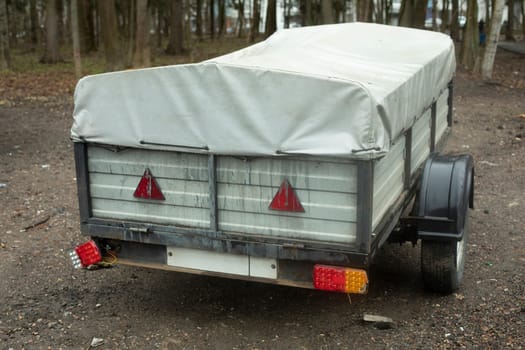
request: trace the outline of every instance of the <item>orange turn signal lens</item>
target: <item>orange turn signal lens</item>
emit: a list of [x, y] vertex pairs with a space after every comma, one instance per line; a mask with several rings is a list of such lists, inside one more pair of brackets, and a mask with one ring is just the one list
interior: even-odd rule
[[315, 265], [313, 273], [313, 283], [315, 289], [348, 293], [357, 294], [366, 294], [368, 289], [368, 281], [367, 272], [364, 270], [351, 268], [323, 265]]

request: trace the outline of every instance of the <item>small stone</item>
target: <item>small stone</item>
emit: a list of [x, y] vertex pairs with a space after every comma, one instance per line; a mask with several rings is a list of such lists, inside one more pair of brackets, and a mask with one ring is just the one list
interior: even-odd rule
[[370, 314], [364, 314], [363, 317], [363, 321], [367, 322], [368, 323], [373, 323], [374, 327], [375, 327], [382, 330], [389, 329], [393, 328], [393, 321], [391, 318], [383, 316]]
[[100, 338], [94, 337], [91, 342], [90, 346], [94, 348], [95, 347], [96, 347], [100, 346], [104, 344], [104, 339]]

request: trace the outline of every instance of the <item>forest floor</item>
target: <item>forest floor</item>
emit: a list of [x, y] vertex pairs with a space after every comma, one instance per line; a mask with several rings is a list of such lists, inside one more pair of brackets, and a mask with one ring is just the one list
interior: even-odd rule
[[[96, 271], [74, 270], [65, 251], [86, 240], [80, 233], [72, 144], [69, 139], [74, 81], [70, 68], [63, 71], [0, 74], [0, 349], [87, 349], [94, 336], [105, 341], [99, 349], [276, 349], [525, 349], [525, 141], [525, 57], [500, 50], [497, 55], [494, 79], [488, 84], [460, 70], [455, 81], [455, 122], [446, 152], [472, 154], [475, 160], [476, 176], [475, 208], [472, 212], [465, 276], [461, 289], [453, 295], [436, 295], [424, 291], [420, 272], [419, 245], [385, 245], [371, 270], [369, 295], [349, 298], [345, 295], [255, 283], [122, 266]], [[391, 317], [395, 321], [392, 329], [378, 329], [361, 321], [365, 312]]]

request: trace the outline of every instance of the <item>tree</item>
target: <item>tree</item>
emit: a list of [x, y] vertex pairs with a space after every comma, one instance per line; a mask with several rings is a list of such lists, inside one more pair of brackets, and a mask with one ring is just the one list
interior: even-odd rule
[[309, 26], [313, 24], [312, 4], [312, 0], [303, 0], [302, 3], [301, 10], [302, 8], [302, 22], [303, 26]]
[[520, 6], [522, 22], [522, 30], [524, 37], [525, 35], [525, 0], [521, 0], [521, 6]]
[[7, 0], [0, 0], [0, 70], [9, 69], [10, 65], [10, 60], [9, 41], [8, 33], [7, 10]]
[[98, 10], [100, 18], [100, 35], [101, 35], [105, 53], [106, 63], [106, 70], [111, 71], [121, 69], [124, 67], [122, 53], [123, 53], [119, 42], [117, 20], [115, 6], [115, 0], [98, 0]]
[[183, 14], [183, 0], [170, 0], [171, 5], [170, 28], [170, 34], [169, 41], [168, 45], [166, 49], [166, 53], [172, 55], [176, 55], [180, 54], [184, 52], [184, 47], [183, 43], [184, 39]]
[[249, 42], [252, 43], [255, 41], [259, 33], [260, 15], [260, 0], [253, 0], [253, 16], [251, 28], [249, 38]]
[[364, 22], [370, 22], [372, 21], [373, 11], [373, 0], [356, 0], [356, 15], [357, 21]]
[[400, 12], [399, 25], [401, 26], [419, 28], [424, 28], [424, 25], [426, 13], [426, 1], [414, 0], [403, 0], [401, 4]]
[[58, 13], [57, 8], [57, 4], [56, 0], [47, 0], [46, 3], [45, 30], [46, 28], [46, 47], [45, 52], [40, 61], [42, 63], [56, 63], [62, 61], [59, 50]]
[[323, 0], [325, 1], [321, 1], [321, 13], [322, 23], [325, 24], [330, 24], [334, 23], [333, 8], [332, 0]]
[[221, 37], [224, 35], [226, 22], [225, 16], [226, 12], [225, 7], [225, 0], [218, 0], [219, 13], [218, 14], [218, 36]]
[[452, 11], [450, 21], [450, 34], [451, 38], [455, 41], [459, 41], [459, 4], [458, 0], [451, 0], [452, 6]]
[[202, 40], [202, 0], [196, 0], [196, 34], [198, 39], [201, 40]]
[[474, 70], [476, 65], [479, 53], [479, 34], [477, 18], [478, 11], [477, 0], [468, 0], [467, 7], [467, 20], [465, 29], [463, 37], [463, 43], [461, 53], [461, 61], [463, 65], [472, 70]]
[[[56, 2], [57, 19], [58, 37], [59, 43], [62, 44], [66, 43], [66, 40], [69, 38], [67, 34], [67, 30], [64, 26], [63, 19], [65, 18], [64, 13], [64, 5], [63, 0], [55, 0]], [[66, 17], [69, 18], [69, 16]]]
[[437, 30], [438, 29], [437, 22], [438, 4], [438, 0], [432, 0], [432, 28], [433, 30]]
[[276, 30], [277, 29], [276, 12], [276, 0], [268, 0], [267, 7], [266, 15], [265, 36], [266, 38], [273, 34]]
[[96, 50], [94, 21], [93, 14], [93, 10], [92, 2], [88, 0], [77, 0], [79, 33], [80, 48], [82, 55], [92, 51]]
[[442, 25], [441, 30], [444, 32], [447, 27], [449, 23], [449, 10], [450, 0], [443, 0], [442, 9], [441, 13]]
[[151, 64], [151, 56], [149, 42], [149, 25], [148, 17], [149, 19], [148, 10], [148, 0], [136, 0], [136, 28], [133, 49], [132, 67], [149, 67]]
[[495, 0], [491, 22], [485, 50], [481, 67], [481, 72], [482, 78], [486, 80], [492, 77], [493, 68], [501, 26], [502, 17], [505, 4], [505, 0]]
[[73, 51], [75, 70], [76, 77], [79, 78], [81, 77], [81, 68], [80, 45], [79, 31], [78, 18], [78, 11], [77, 0], [70, 0], [71, 12], [71, 22], [72, 30], [71, 28], [73, 43]]
[[233, 0], [233, 4], [235, 9], [236, 9], [238, 14], [237, 17], [236, 31], [237, 35], [239, 38], [243, 36], [244, 28], [244, 21], [245, 23], [244, 12], [245, 0], [236, 0], [238, 1]]
[[376, 21], [377, 23], [390, 24], [393, 4], [393, 0], [379, 0], [381, 1], [377, 1], [375, 8], [375, 15]]
[[[209, 3], [209, 27], [210, 35], [211, 39], [214, 39], [215, 35], [215, 2], [214, 0], [210, 0]], [[257, 0], [253, 1], [256, 2], [257, 2]]]
[[292, 5], [290, 0], [285, 0], [283, 1], [284, 17], [284, 28], [288, 29], [290, 26], [291, 9]]
[[38, 16], [36, 4], [36, 0], [30, 0], [29, 4], [30, 16], [30, 28], [31, 32], [30, 36], [31, 42], [34, 46], [38, 44], [38, 31], [39, 29]]
[[514, 0], [507, 0], [508, 16], [506, 31], [506, 40], [511, 41], [515, 41], [514, 32]]

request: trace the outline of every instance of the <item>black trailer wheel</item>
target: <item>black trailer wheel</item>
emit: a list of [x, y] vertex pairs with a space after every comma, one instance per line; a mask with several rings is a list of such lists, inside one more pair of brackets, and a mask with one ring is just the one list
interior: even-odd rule
[[459, 287], [462, 281], [465, 263], [467, 241], [468, 235], [468, 213], [467, 211], [462, 240], [457, 241], [453, 240], [447, 240], [443, 241], [437, 240], [422, 240], [421, 245], [421, 265], [423, 281], [426, 289], [435, 292], [448, 294], [456, 291]]
[[416, 219], [418, 236], [421, 240], [421, 263], [424, 285], [429, 290], [441, 293], [451, 293], [459, 288], [463, 276], [469, 221], [469, 207], [473, 209], [474, 177], [473, 162], [472, 157], [465, 155], [454, 156], [440, 155], [433, 155], [426, 162], [423, 173], [421, 187], [417, 198]]

